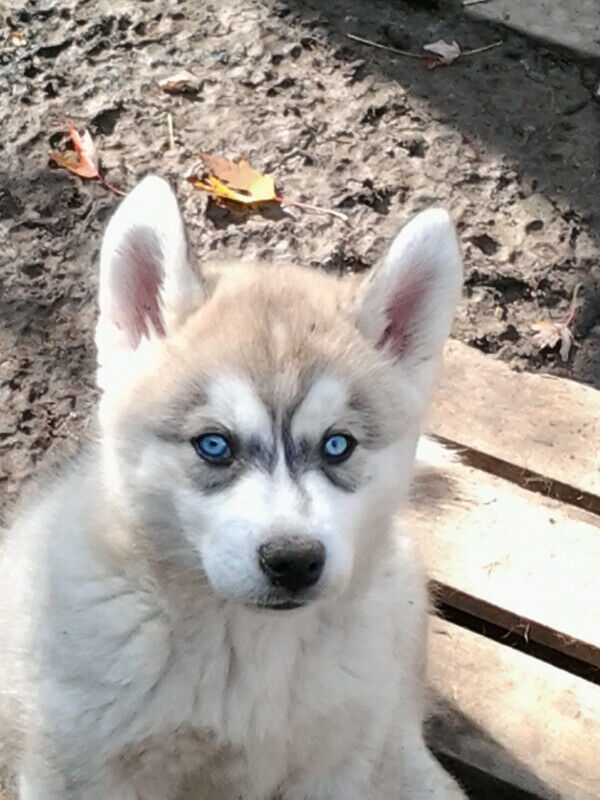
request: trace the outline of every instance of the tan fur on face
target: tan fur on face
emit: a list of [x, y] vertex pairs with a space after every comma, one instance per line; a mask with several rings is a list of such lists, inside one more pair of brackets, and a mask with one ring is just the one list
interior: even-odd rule
[[167, 339], [154, 341], [156, 361], [152, 358], [152, 374], [140, 377], [129, 396], [116, 403], [115, 412], [120, 405], [125, 414], [154, 420], [159, 428], [183, 419], [188, 409], [202, 402], [208, 381], [213, 377], [227, 372], [242, 376], [250, 382], [267, 408], [277, 417], [294, 410], [317, 378], [324, 373], [337, 376], [350, 388], [350, 404], [359, 411], [380, 446], [394, 437], [400, 420], [396, 380], [387, 359], [360, 335], [351, 312], [354, 282], [295, 267], [279, 267], [255, 264], [246, 266], [228, 265], [203, 269], [213, 290], [205, 303], [192, 313], [178, 331]]

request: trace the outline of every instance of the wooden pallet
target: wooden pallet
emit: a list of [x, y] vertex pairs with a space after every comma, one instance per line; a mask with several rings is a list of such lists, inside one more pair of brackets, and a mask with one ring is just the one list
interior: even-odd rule
[[432, 617], [430, 632], [430, 680], [439, 706], [427, 729], [432, 748], [543, 799], [598, 800], [600, 791], [600, 392], [569, 381], [545, 376], [515, 373], [499, 361], [455, 342], [448, 343], [446, 366], [428, 425], [429, 432], [455, 447], [461, 458], [425, 484], [431, 500], [412, 509], [408, 517], [420, 541], [441, 617]]

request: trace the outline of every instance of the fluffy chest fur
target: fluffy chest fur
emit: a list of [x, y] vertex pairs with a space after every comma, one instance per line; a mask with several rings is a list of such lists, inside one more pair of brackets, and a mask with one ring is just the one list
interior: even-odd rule
[[[248, 618], [246, 614], [231, 616], [226, 622], [208, 612], [200, 618], [201, 630], [176, 642], [171, 638], [169, 656], [165, 648], [164, 631], [147, 631], [143, 659], [157, 665], [146, 687], [133, 682], [126, 701], [135, 714], [114, 714], [111, 746], [116, 749], [123, 743], [118, 759], [128, 758], [127, 772], [139, 770], [141, 781], [147, 768], [164, 760], [176, 778], [186, 775], [196, 791], [215, 789], [224, 798], [229, 790], [232, 797], [266, 798], [307, 762], [318, 772], [318, 764], [339, 760], [372, 725], [374, 710], [388, 700], [394, 663], [391, 651], [374, 661], [371, 655], [378, 642], [390, 640], [391, 608], [381, 621], [382, 609], [376, 598], [351, 604], [338, 614], [308, 614], [305, 620], [290, 620], [290, 625]], [[126, 652], [121, 653], [125, 671], [131, 663]], [[378, 719], [382, 735], [386, 726]], [[120, 709], [125, 699], [120, 691]]]
[[[38, 673], [46, 674], [38, 701], [41, 707], [26, 710], [25, 726], [60, 742], [74, 780], [92, 764], [114, 763], [115, 772], [135, 776], [142, 793], [146, 781], [164, 780], [164, 797], [185, 779], [201, 797], [221, 797], [267, 798], [308, 761], [314, 768], [342, 757], [370, 726], [386, 731], [380, 708], [388, 706], [398, 672], [396, 649], [398, 610], [419, 598], [419, 582], [412, 580], [410, 590], [398, 580], [399, 564], [374, 565], [372, 578], [358, 591], [326, 605], [275, 616], [237, 607], [211, 597], [195, 579], [172, 586], [149, 571], [113, 571], [80, 531], [75, 520], [91, 511], [72, 507], [74, 527], [65, 526], [61, 513], [67, 498], [87, 494], [80, 479], [72, 479], [39, 513], [53, 513], [51, 536], [40, 541], [36, 526], [26, 526], [6, 542], [4, 566], [10, 561], [15, 605], [34, 602], [33, 614], [42, 622], [36, 629], [13, 630], [11, 642], [4, 641], [4, 653], [35, 652], [28, 690], [33, 691]], [[23, 558], [23, 570], [35, 570], [36, 599], [24, 597], [19, 562]]]

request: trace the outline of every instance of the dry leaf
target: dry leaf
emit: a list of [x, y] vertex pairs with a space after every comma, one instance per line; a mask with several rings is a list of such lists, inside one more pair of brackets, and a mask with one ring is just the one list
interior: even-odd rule
[[190, 170], [185, 177], [195, 188], [210, 193], [214, 200], [223, 204], [238, 203], [248, 210], [267, 203], [275, 202], [285, 205], [293, 206], [318, 213], [325, 213], [336, 217], [348, 224], [348, 218], [341, 212], [308, 203], [276, 195], [274, 176], [263, 174], [252, 168], [246, 159], [241, 159], [236, 163], [220, 156], [202, 153], [201, 157], [204, 168]]
[[201, 158], [206, 170], [202, 176], [198, 176], [197, 171], [193, 170], [186, 178], [194, 187], [208, 192], [219, 199], [245, 204], [258, 204], [276, 201], [275, 183], [272, 175], [265, 175], [253, 169], [247, 161], [243, 159], [236, 163], [229, 160], [224, 157], [202, 153]]
[[74, 154], [65, 154], [54, 151], [50, 153], [50, 158], [60, 166], [64, 167], [82, 178], [98, 180], [104, 186], [117, 195], [124, 195], [125, 193], [105, 180], [99, 169], [99, 158], [92, 138], [87, 128], [81, 136], [72, 123], [69, 123], [69, 131], [74, 149]]
[[[499, 41], [470, 50], [462, 51], [456, 41], [449, 44], [443, 40], [439, 40], [423, 47], [424, 50], [432, 52], [436, 54], [437, 58], [430, 58], [424, 53], [416, 53], [391, 47], [347, 32], [346, 37], [364, 44], [395, 53], [407, 57], [421, 59], [427, 59], [427, 64], [430, 69], [446, 64], [450, 64], [459, 57], [470, 56], [488, 51], [502, 45], [504, 41]], [[488, 0], [471, 0], [471, 2], [485, 2]]]
[[530, 326], [535, 332], [532, 340], [539, 346], [540, 350], [548, 348], [554, 348], [560, 341], [560, 356], [563, 361], [567, 361], [573, 342], [573, 335], [568, 326], [563, 322], [554, 322], [551, 320], [542, 320]]
[[49, 157], [58, 164], [68, 169], [72, 172], [84, 178], [99, 178], [99, 162], [97, 152], [89, 131], [85, 130], [81, 137], [72, 123], [69, 123], [69, 131], [74, 149], [75, 154], [62, 154], [58, 152], [52, 152]]
[[195, 93], [199, 91], [201, 87], [201, 80], [187, 70], [183, 70], [175, 74], [164, 79], [158, 81], [158, 86], [166, 92], [173, 94]]
[[23, 46], [25, 44], [26, 40], [24, 35], [21, 31], [17, 30], [13, 30], [11, 33], [11, 40], [13, 44], [17, 47]]
[[448, 65], [452, 63], [461, 55], [461, 51], [460, 47], [456, 41], [449, 43], [441, 39], [437, 41], [423, 46], [423, 50], [432, 53], [438, 57], [432, 62], [431, 66]]
[[548, 319], [539, 321], [531, 326], [535, 333], [532, 340], [542, 349], [555, 347], [560, 342], [559, 352], [563, 362], [568, 360], [570, 351], [573, 344], [573, 335], [569, 327], [573, 320], [577, 309], [578, 295], [581, 284], [577, 284], [574, 289], [568, 312], [560, 321], [556, 322]]

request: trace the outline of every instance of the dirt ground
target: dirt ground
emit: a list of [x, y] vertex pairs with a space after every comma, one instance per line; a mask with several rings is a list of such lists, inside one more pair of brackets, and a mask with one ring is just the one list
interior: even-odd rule
[[[67, 121], [89, 127], [99, 147], [109, 181], [126, 189], [151, 170], [169, 178], [178, 189], [191, 240], [201, 259], [234, 257], [284, 259], [336, 272], [368, 270], [402, 221], [431, 204], [446, 205], [457, 222], [466, 260], [465, 296], [454, 329], [455, 336], [520, 368], [553, 372], [600, 387], [600, 164], [598, 66], [577, 64], [538, 48], [518, 36], [465, 20], [454, 2], [223, 0], [219, 2], [139, 0], [10, 0], [3, 21], [0, 60], [0, 494], [8, 503], [45, 453], [51, 459], [87, 434], [94, 397], [94, 326], [97, 258], [102, 231], [118, 200], [99, 185], [49, 167], [48, 150], [64, 142]], [[351, 222], [289, 208], [279, 213], [243, 217], [215, 207], [181, 179], [201, 151], [247, 157], [255, 167], [273, 172], [284, 194], [344, 211]], [[348, 32], [412, 52], [440, 37], [457, 39], [465, 49], [503, 40], [503, 46], [438, 68], [349, 40]], [[532, 338], [531, 323], [565, 316], [577, 284], [580, 296], [572, 327], [576, 342], [564, 364], [555, 348], [541, 351]], [[198, 94], [175, 97], [162, 92], [155, 82], [185, 67], [202, 81]], [[172, 114], [177, 149], [169, 151], [166, 119]]]

